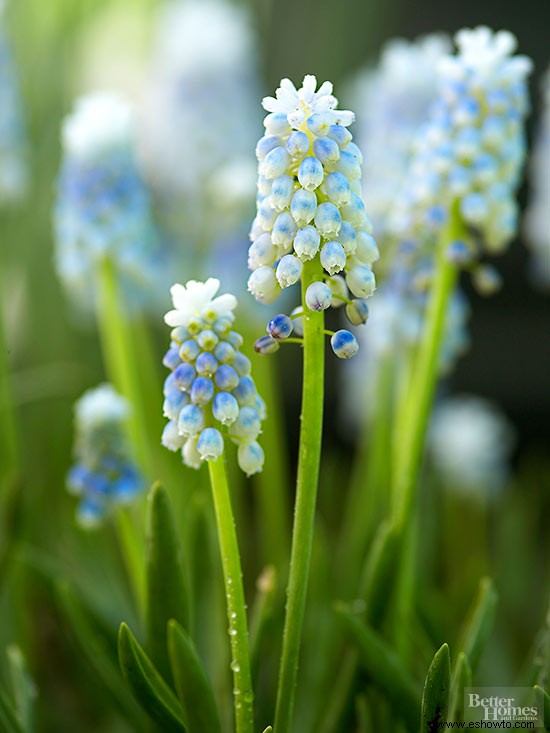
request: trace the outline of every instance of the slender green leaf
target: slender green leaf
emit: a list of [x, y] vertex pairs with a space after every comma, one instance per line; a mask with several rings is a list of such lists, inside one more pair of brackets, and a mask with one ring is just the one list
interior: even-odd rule
[[541, 711], [544, 722], [544, 731], [550, 731], [550, 697], [548, 693], [541, 687], [539, 685], [535, 685], [534, 688], [536, 696], [537, 703], [539, 708], [539, 717]]
[[464, 722], [464, 687], [472, 687], [472, 675], [471, 670], [467, 656], [462, 652], [460, 652], [453, 672], [452, 679], [448, 719], [454, 722]]
[[482, 652], [492, 631], [498, 597], [490, 578], [483, 578], [480, 582], [478, 593], [475, 601], [471, 609], [459, 640], [458, 649], [466, 654], [473, 672], [475, 671]]
[[25, 733], [19, 723], [16, 714], [14, 706], [2, 689], [0, 689], [0, 721], [2, 733]]
[[33, 714], [33, 706], [36, 695], [36, 688], [27, 670], [26, 664], [21, 650], [17, 646], [13, 645], [7, 648], [7, 654], [10, 680], [17, 718], [22, 728], [26, 733], [30, 733], [34, 727]]
[[440, 729], [440, 724], [447, 721], [448, 715], [451, 681], [451, 673], [449, 648], [447, 644], [443, 644], [434, 657], [427, 673], [422, 701], [420, 733], [434, 733]]
[[125, 678], [138, 702], [154, 721], [158, 723], [166, 733], [183, 733], [185, 730], [183, 709], [177, 698], [159, 674], [146, 654], [135, 638], [127, 625], [122, 623], [119, 630], [119, 662]]
[[220, 733], [221, 728], [213, 692], [194, 645], [188, 634], [174, 619], [168, 623], [168, 646], [173, 676], [179, 698], [183, 708], [187, 728], [190, 733]]
[[392, 594], [398, 553], [399, 549], [400, 537], [394, 526], [387, 522], [383, 522], [380, 526], [367, 559], [361, 583], [360, 596], [368, 603], [366, 612], [368, 623], [376, 629], [380, 626]]
[[343, 622], [346, 629], [357, 645], [362, 665], [368, 673], [373, 683], [379, 687], [395, 705], [397, 714], [405, 720], [411, 729], [417, 729], [420, 706], [420, 693], [415, 683], [403, 666], [398, 656], [374, 630], [365, 624], [343, 604], [337, 604], [335, 610]]
[[55, 587], [56, 597], [78, 645], [92, 668], [112, 696], [113, 700], [136, 731], [143, 730], [143, 719], [138, 706], [124, 683], [116, 658], [111, 652], [110, 642], [101, 626], [97, 622], [93, 612], [67, 583], [57, 583]]
[[167, 624], [170, 619], [176, 619], [185, 629], [189, 627], [189, 598], [186, 586], [180, 546], [174, 521], [170, 502], [167, 491], [157, 482], [151, 489], [148, 499], [146, 569], [147, 577], [147, 648], [153, 662], [160, 673], [167, 681], [171, 680], [170, 664], [167, 648]]

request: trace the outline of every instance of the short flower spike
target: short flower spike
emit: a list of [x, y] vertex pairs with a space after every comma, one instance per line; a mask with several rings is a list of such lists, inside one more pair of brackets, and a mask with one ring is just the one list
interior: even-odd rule
[[171, 371], [165, 382], [164, 416], [169, 419], [162, 436], [163, 445], [173, 451], [181, 450], [184, 464], [198, 469], [203, 461], [214, 461], [223, 454], [225, 438], [229, 438], [239, 446], [238, 457], [239, 466], [248, 475], [262, 471], [264, 454], [256, 440], [261, 430], [261, 423], [265, 416], [265, 406], [250, 375], [250, 361], [240, 351], [242, 336], [232, 329], [237, 298], [230, 294], [217, 295], [220, 285], [219, 279], [210, 278], [206, 282], [188, 281], [186, 285], [176, 284], [171, 288], [174, 309], [165, 314], [165, 323], [173, 327], [170, 347], [162, 362]]

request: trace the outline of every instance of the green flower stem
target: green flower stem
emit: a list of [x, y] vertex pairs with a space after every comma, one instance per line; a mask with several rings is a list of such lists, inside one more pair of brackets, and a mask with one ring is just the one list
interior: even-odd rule
[[238, 544], [224, 460], [223, 456], [217, 460], [208, 462], [225, 585], [232, 657], [231, 668], [233, 672], [234, 690], [234, 702], [236, 733], [254, 733], [253, 708], [253, 694], [251, 677], [248, 632], [245, 601]]
[[133, 343], [130, 325], [125, 315], [125, 305], [120, 295], [115, 270], [109, 258], [105, 258], [102, 263], [100, 274], [100, 297], [97, 317], [105, 364], [108, 375], [115, 387], [130, 403], [129, 434], [135, 449], [138, 462], [147, 476], [153, 477], [153, 463], [147, 431], [147, 418], [142, 397], [137, 360]]
[[3, 315], [0, 311], [0, 492], [3, 497], [4, 489], [11, 485], [17, 466], [18, 458], [17, 433], [11, 395], [8, 356], [8, 347], [5, 340]]
[[324, 380], [324, 313], [310, 311], [305, 304], [305, 291], [312, 282], [323, 279], [320, 262], [313, 260], [304, 264], [302, 275], [302, 295], [304, 334], [303, 390], [297, 484], [297, 488], [285, 622], [274, 728], [275, 733], [290, 733], [303, 622], [309, 574], [318, 483], [322, 435]]
[[447, 253], [449, 244], [463, 236], [464, 226], [456, 207], [453, 207], [449, 219], [438, 246], [432, 291], [428, 306], [424, 331], [415, 363], [408, 397], [405, 403], [405, 420], [399, 421], [400, 434], [398, 440], [397, 470], [394, 480], [394, 518], [400, 530], [404, 530], [410, 520], [415, 498], [417, 481], [421, 463], [427, 427], [437, 380], [440, 352], [449, 301], [457, 281], [458, 271], [455, 265], [448, 260]]

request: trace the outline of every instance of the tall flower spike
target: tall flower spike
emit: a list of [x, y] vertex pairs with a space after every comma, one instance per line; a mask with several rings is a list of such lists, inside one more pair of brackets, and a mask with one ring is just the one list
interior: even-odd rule
[[149, 303], [163, 274], [163, 258], [152, 221], [149, 195], [137, 167], [133, 154], [134, 136], [134, 118], [132, 110], [122, 99], [111, 93], [96, 93], [78, 100], [73, 111], [65, 120], [62, 134], [64, 157], [58, 184], [58, 196], [55, 210], [56, 258], [58, 271], [69, 292], [79, 305], [89, 306], [96, 294], [94, 276], [104, 259], [110, 259], [127, 297], [129, 303]]
[[352, 92], [358, 114], [358, 126], [356, 137], [359, 145], [368, 146], [369, 154], [365, 160], [364, 177], [366, 184], [363, 189], [364, 200], [378, 237], [381, 241], [386, 236], [394, 211], [397, 191], [401, 189], [406, 178], [414, 142], [427, 117], [426, 111], [437, 97], [437, 65], [444, 54], [450, 52], [451, 40], [443, 34], [431, 34], [410, 42], [400, 38], [390, 40], [383, 48], [380, 60], [376, 68], [362, 71], [353, 84]]
[[144, 482], [130, 455], [124, 431], [124, 426], [130, 408], [125, 399], [118, 395], [110, 384], [104, 384], [86, 392], [75, 405], [75, 463], [68, 475], [67, 482], [69, 491], [81, 498], [77, 513], [77, 520], [82, 526], [91, 528], [100, 524], [108, 512], [118, 505], [130, 502], [144, 487]]
[[206, 282], [188, 281], [186, 285], [176, 284], [171, 288], [174, 309], [165, 314], [165, 322], [172, 327], [171, 343], [162, 363], [171, 370], [164, 387], [164, 414], [169, 420], [163, 432], [162, 444], [171, 451], [181, 450], [184, 464], [197, 469], [203, 460], [216, 460], [224, 451], [224, 435], [238, 445], [238, 464], [248, 476], [261, 471], [264, 463], [264, 452], [257, 441], [265, 414], [265, 406], [250, 375], [251, 368], [250, 361], [240, 350], [243, 340], [240, 334], [232, 329], [237, 299], [231, 294], [217, 295], [220, 285], [219, 279], [210, 278]]
[[26, 191], [28, 180], [26, 141], [22, 105], [15, 67], [10, 49], [3, 31], [3, 3], [0, 1], [0, 203], [13, 201], [19, 199]]
[[429, 120], [419, 135], [406, 186], [404, 205], [396, 224], [399, 233], [409, 236], [412, 231], [422, 242], [426, 229], [438, 230], [448, 218], [452, 204], [456, 201], [463, 221], [479, 235], [488, 252], [499, 252], [510, 242], [517, 229], [518, 208], [515, 198], [526, 150], [524, 122], [528, 109], [526, 78], [531, 70], [531, 61], [525, 56], [511, 56], [517, 44], [515, 37], [507, 31], [492, 32], [488, 27], [461, 30], [455, 37], [459, 53], [442, 58], [439, 64], [439, 97], [432, 107]]
[[[267, 132], [258, 142], [256, 152], [259, 162], [257, 213], [250, 234], [249, 267], [252, 271], [248, 281], [249, 291], [262, 303], [272, 303], [283, 289], [299, 281], [304, 263], [315, 260], [325, 278], [308, 286], [306, 305], [313, 310], [321, 310], [350, 300], [348, 289], [355, 298], [367, 298], [374, 292], [375, 283], [371, 265], [378, 257], [378, 250], [371, 234], [371, 227], [361, 196], [361, 153], [347, 128], [354, 120], [353, 112], [337, 109], [338, 101], [332, 94], [332, 83], [324, 82], [317, 91], [315, 76], [305, 76], [301, 89], [296, 89], [290, 80], [283, 79], [275, 97], [266, 97], [262, 104], [269, 113], [263, 122]], [[342, 338], [335, 340], [339, 347], [334, 351], [343, 358], [353, 354], [353, 348], [341, 349]], [[334, 278], [339, 276], [344, 284], [335, 291]]]

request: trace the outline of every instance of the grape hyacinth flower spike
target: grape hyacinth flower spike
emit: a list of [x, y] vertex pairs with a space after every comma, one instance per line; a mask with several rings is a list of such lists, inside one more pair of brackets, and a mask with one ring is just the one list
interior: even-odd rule
[[75, 405], [75, 427], [76, 431], [75, 450], [76, 461], [68, 475], [67, 482], [69, 491], [81, 498], [77, 513], [77, 520], [82, 526], [90, 528], [101, 524], [107, 514], [117, 506], [129, 503], [140, 493], [144, 486], [144, 481], [131, 456], [124, 431], [129, 412], [128, 402], [117, 393], [110, 384], [105, 383], [84, 393]]
[[162, 363], [171, 371], [165, 382], [164, 416], [169, 419], [162, 436], [162, 444], [172, 451], [181, 450], [184, 464], [198, 469], [202, 461], [214, 461], [224, 453], [225, 439], [229, 439], [238, 445], [238, 464], [248, 476], [263, 470], [264, 454], [257, 440], [265, 414], [265, 406], [250, 375], [251, 367], [249, 359], [240, 351], [243, 341], [240, 334], [232, 329], [237, 299], [231, 294], [217, 295], [220, 285], [219, 279], [210, 278], [206, 282], [188, 281], [186, 285], [176, 284], [171, 288], [174, 309], [165, 314], [165, 322], [172, 327], [171, 343]]
[[[305, 76], [301, 89], [296, 89], [290, 80], [283, 79], [275, 97], [266, 97], [262, 103], [268, 114], [264, 120], [265, 134], [258, 142], [256, 152], [259, 164], [257, 210], [250, 234], [249, 267], [252, 271], [248, 281], [248, 289], [260, 303], [272, 303], [282, 290], [301, 280], [304, 289], [302, 306], [307, 311], [320, 311], [347, 304], [346, 313], [352, 324], [365, 323], [368, 310], [364, 301], [374, 293], [375, 281], [372, 266], [379, 254], [361, 195], [361, 153], [347, 128], [354, 120], [353, 112], [337, 109], [337, 100], [332, 94], [332, 83], [324, 82], [317, 91], [315, 76]], [[278, 348], [278, 342], [287, 339], [293, 329], [276, 327], [272, 321], [268, 327], [268, 336], [257, 340], [256, 349], [259, 353], [270, 353]], [[357, 351], [357, 342], [349, 330], [332, 335], [331, 344], [337, 356], [347, 359]], [[275, 318], [276, 323], [283, 323], [283, 314]]]

